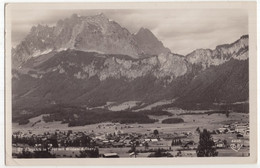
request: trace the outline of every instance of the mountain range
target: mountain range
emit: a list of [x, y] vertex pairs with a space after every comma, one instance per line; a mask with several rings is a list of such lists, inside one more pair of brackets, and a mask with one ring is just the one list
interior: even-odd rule
[[116, 22], [109, 19], [103, 13], [93, 16], [81, 16], [74, 14], [69, 18], [58, 21], [54, 27], [40, 25], [34, 26], [22, 42], [12, 49], [12, 93], [13, 111], [18, 111], [45, 107], [55, 104], [62, 104], [92, 107], [103, 105], [109, 102], [122, 102], [134, 100], [147, 104], [166, 99], [175, 100], [172, 106], [179, 106], [184, 107], [189, 106], [194, 107], [198, 104], [212, 104], [216, 102], [222, 102], [231, 103], [248, 101], [249, 93], [248, 35], [241, 36], [238, 40], [230, 44], [218, 45], [214, 50], [208, 49], [198, 49], [186, 55], [175, 54], [167, 48], [163, 44], [148, 28], [142, 28], [135, 34], [131, 34], [127, 29], [122, 27]]

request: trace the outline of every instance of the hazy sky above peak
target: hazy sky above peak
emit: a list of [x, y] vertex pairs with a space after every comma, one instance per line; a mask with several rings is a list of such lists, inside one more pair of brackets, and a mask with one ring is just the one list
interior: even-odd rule
[[196, 49], [201, 48], [207, 48], [214, 49], [217, 45], [231, 43], [235, 41], [245, 34], [248, 34], [248, 19], [247, 12], [242, 10], [219, 9], [185, 10], [177, 9], [179, 10], [127, 10], [123, 9], [117, 10], [113, 10], [109, 9], [105, 10], [44, 10], [46, 9], [38, 10], [24, 10], [20, 9], [12, 12], [12, 45], [15, 46], [20, 43], [29, 32], [33, 25], [41, 24], [45, 24], [53, 26], [60, 19], [64, 19], [71, 16], [74, 12], [80, 15], [95, 15], [102, 12], [109, 18], [119, 23], [123, 27], [127, 28], [131, 33], [135, 33], [142, 27], [150, 29], [160, 41], [174, 53], [186, 55]]

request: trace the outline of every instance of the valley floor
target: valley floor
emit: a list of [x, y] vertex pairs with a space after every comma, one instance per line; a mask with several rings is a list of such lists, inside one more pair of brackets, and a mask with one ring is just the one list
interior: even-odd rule
[[[153, 118], [158, 119], [158, 123], [146, 124], [136, 124], [104, 123], [73, 127], [68, 127], [67, 124], [62, 124], [59, 122], [46, 123], [42, 120], [35, 124], [35, 122], [39, 121], [42, 116], [30, 119], [30, 123], [23, 125], [18, 125], [17, 123], [13, 123], [13, 133], [19, 132], [26, 136], [35, 135], [42, 135], [47, 133], [51, 133], [67, 131], [76, 132], [83, 132], [87, 134], [93, 134], [95, 139], [101, 139], [105, 144], [105, 141], [109, 141], [110, 146], [108, 145], [99, 147], [99, 154], [111, 153], [115, 153], [120, 157], [134, 157], [129, 150], [131, 149], [130, 144], [127, 144], [126, 136], [138, 135], [138, 141], [140, 141], [140, 145], [136, 146], [136, 150], [146, 151], [147, 152], [139, 152], [136, 157], [146, 157], [151, 154], [148, 149], [158, 149], [159, 148], [164, 149], [174, 157], [180, 156], [185, 157], [196, 157], [196, 150], [199, 140], [199, 135], [196, 131], [197, 127], [201, 130], [206, 129], [213, 132], [212, 137], [216, 144], [220, 144], [217, 148], [218, 156], [223, 157], [230, 156], [249, 156], [249, 131], [248, 129], [249, 115], [245, 113], [238, 113], [234, 112], [230, 113], [228, 117], [224, 114], [216, 113], [208, 115], [209, 114], [201, 114], [181, 115], [175, 111], [171, 111], [174, 115], [170, 117], [168, 116], [149, 116]], [[76, 157], [82, 149], [77, 147], [69, 148], [52, 148], [52, 153], [56, 155], [56, 157]], [[165, 124], [161, 123], [162, 119], [171, 118], [173, 117], [178, 117], [183, 119], [185, 123], [171, 124]], [[110, 141], [105, 137], [109, 134], [113, 134], [117, 136], [123, 144], [122, 146], [118, 147], [113, 146], [114, 141]], [[21, 145], [13, 144], [13, 154], [16, 154], [22, 151], [23, 146]], [[182, 141], [182, 145], [171, 145], [174, 138], [178, 137]], [[238, 141], [242, 146], [236, 151], [230, 147]], [[144, 143], [148, 137], [149, 148], [145, 149]], [[159, 134], [156, 138], [153, 135], [154, 130], [158, 130]], [[193, 144], [186, 147], [183, 145], [188, 142], [193, 142]], [[27, 147], [28, 150], [34, 150], [34, 147]], [[227, 145], [223, 146], [223, 141], [226, 141]], [[202, 111], [192, 111], [199, 113]], [[232, 125], [233, 129], [229, 129]], [[244, 127], [242, 131], [240, 127]], [[152, 142], [152, 139], [157, 139]], [[120, 137], [122, 133], [124, 136]], [[242, 135], [239, 138], [238, 135]]]

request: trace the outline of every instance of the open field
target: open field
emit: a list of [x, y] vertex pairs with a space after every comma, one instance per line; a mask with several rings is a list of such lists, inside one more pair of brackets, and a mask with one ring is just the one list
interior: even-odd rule
[[[96, 133], [113, 133], [116, 127], [121, 130], [125, 133], [132, 133], [130, 132], [139, 133], [151, 133], [155, 128], [160, 132], [168, 133], [188, 131], [194, 132], [198, 126], [201, 129], [205, 128], [209, 130], [219, 129], [223, 124], [227, 124], [233, 122], [248, 122], [249, 115], [244, 113], [230, 113], [228, 118], [223, 114], [216, 114], [206, 115], [208, 114], [200, 115], [186, 115], [180, 116], [173, 113], [174, 115], [170, 117], [166, 116], [149, 116], [160, 121], [156, 123], [146, 124], [120, 124], [118, 123], [114, 124], [109, 122], [89, 125], [72, 127], [68, 127], [68, 124], [61, 124], [61, 122], [50, 122], [46, 123], [42, 120], [40, 116], [30, 119], [29, 123], [25, 125], [18, 125], [17, 123], [13, 123], [13, 132], [18, 131], [27, 132], [29, 131], [36, 134], [47, 132], [53, 132], [58, 129], [63, 131], [70, 130], [81, 131], [92, 132], [92, 130]], [[162, 124], [161, 121], [166, 118], [170, 118], [172, 117], [176, 117], [184, 119], [184, 123], [172, 124]], [[41, 122], [37, 123], [32, 127], [33, 124], [41, 119]], [[100, 129], [97, 125], [101, 125]]]
[[137, 113], [137, 111], [146, 110], [151, 110], [153, 108], [164, 105], [170, 104], [174, 102], [176, 100], [174, 99], [172, 100], [164, 100], [158, 101], [154, 103], [147, 105], [139, 109], [135, 110]]

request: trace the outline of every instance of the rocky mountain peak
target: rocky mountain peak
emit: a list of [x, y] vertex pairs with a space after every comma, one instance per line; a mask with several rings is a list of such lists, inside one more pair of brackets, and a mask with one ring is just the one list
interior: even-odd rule
[[15, 66], [19, 66], [28, 60], [28, 59], [42, 55], [52, 51], [60, 51], [66, 49], [75, 49], [83, 51], [94, 51], [99, 53], [112, 54], [119, 54], [128, 55], [134, 58], [139, 58], [145, 55], [157, 55], [170, 52], [169, 49], [164, 47], [161, 41], [158, 40], [151, 31], [145, 28], [141, 28], [139, 32], [135, 35], [131, 34], [127, 29], [120, 26], [117, 22], [109, 20], [103, 13], [90, 16], [81, 16], [77, 14], [73, 14], [68, 18], [58, 21], [54, 27], [50, 27], [46, 25], [40, 25], [34, 26], [26, 37], [12, 52], [13, 62]]
[[137, 34], [141, 34], [144, 33], [148, 34], [152, 36], [154, 36], [152, 32], [148, 29], [143, 27], [141, 27], [137, 33]]
[[248, 40], [249, 36], [248, 35], [244, 35], [240, 37], [241, 38], [236, 41], [230, 44], [226, 44], [217, 46], [216, 49], [217, 50], [230, 50], [230, 52], [238, 52], [236, 51], [242, 49], [240, 48], [244, 48], [248, 47]]
[[136, 40], [139, 47], [142, 51], [144, 53], [152, 55], [166, 54], [170, 52], [171, 52], [168, 48], [164, 47], [163, 43], [157, 39], [157, 38], [149, 29], [141, 27], [139, 30], [134, 36]]

